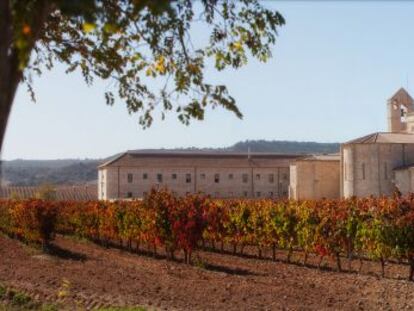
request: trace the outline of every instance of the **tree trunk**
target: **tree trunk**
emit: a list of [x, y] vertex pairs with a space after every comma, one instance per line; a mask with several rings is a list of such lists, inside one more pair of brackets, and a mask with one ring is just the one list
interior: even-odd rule
[[50, 246], [49, 241], [45, 240], [42, 240], [42, 252], [45, 253], [49, 253], [50, 251]]
[[320, 259], [318, 265], [318, 269], [321, 269], [322, 267], [322, 263], [324, 258], [323, 254], [321, 257], [320, 255]]
[[413, 281], [414, 275], [414, 258], [409, 258], [410, 269], [409, 270], [409, 275], [408, 279], [409, 281]]
[[188, 264], [190, 264], [191, 266], [192, 262], [192, 252], [193, 251], [189, 250], [188, 255]]
[[[0, 151], [1, 153], [8, 121], [12, 106], [18, 86], [23, 76], [23, 72], [22, 65], [26, 62], [18, 57], [23, 54], [16, 47], [14, 43], [15, 33], [15, 29], [13, 29], [13, 18], [11, 14], [11, 1], [5, 0], [0, 0]], [[29, 25], [31, 30], [31, 35], [27, 39], [27, 46], [26, 51], [28, 60], [36, 42], [42, 35], [46, 19], [51, 12], [53, 8], [49, 2], [45, 0], [39, 0], [30, 12], [33, 13], [25, 18], [30, 21]]]
[[348, 269], [351, 273], [352, 269], [353, 255], [353, 254], [354, 253], [350, 252], [348, 254]]
[[358, 259], [360, 260], [360, 265], [358, 271], [359, 274], [362, 272], [363, 260], [362, 258]]
[[291, 263], [291, 258], [293, 250], [292, 246], [289, 246], [287, 258], [287, 262], [290, 263]]
[[184, 254], [184, 263], [187, 264], [188, 264], [188, 253], [186, 249], [183, 250]]
[[11, 73], [16, 70], [11, 67], [16, 67], [11, 61], [12, 55], [14, 60], [16, 56], [14, 49], [11, 54], [10, 48], [12, 44], [13, 37], [12, 20], [10, 4], [10, 1], [6, 0], [0, 0], [0, 152], [3, 143], [7, 122], [10, 112], [15, 93], [17, 88], [17, 84], [13, 88], [14, 75], [11, 76]]
[[338, 253], [336, 253], [336, 261], [337, 269], [340, 273], [342, 270], [340, 256], [340, 254]]

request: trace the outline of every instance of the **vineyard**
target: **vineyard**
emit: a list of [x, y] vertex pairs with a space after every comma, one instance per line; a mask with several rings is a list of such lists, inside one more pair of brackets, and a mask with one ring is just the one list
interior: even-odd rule
[[107, 246], [117, 244], [131, 251], [144, 249], [155, 254], [161, 250], [173, 260], [178, 252], [183, 252], [185, 263], [192, 263], [194, 250], [211, 248], [221, 251], [230, 247], [235, 254], [243, 254], [247, 248], [256, 250], [258, 259], [262, 257], [264, 252], [271, 253], [275, 259], [276, 250], [286, 250], [286, 262], [290, 261], [293, 251], [301, 250], [303, 254], [303, 263], [306, 264], [309, 255], [318, 256], [320, 265], [325, 257], [334, 258], [338, 271], [342, 270], [341, 258], [346, 257], [350, 260], [367, 259], [378, 262], [384, 275], [385, 264], [389, 261], [404, 263], [410, 266], [408, 279], [412, 281], [414, 276], [414, 196], [387, 198], [372, 198], [333, 200], [303, 201], [283, 200], [214, 200], [207, 197], [191, 195], [184, 197], [177, 197], [167, 191], [153, 191], [142, 201], [130, 201], [108, 202], [99, 201], [79, 202], [28, 200], [12, 200], [2, 201], [0, 205], [0, 230], [11, 237], [30, 243], [37, 243], [47, 250], [55, 235], [60, 234], [80, 237]]

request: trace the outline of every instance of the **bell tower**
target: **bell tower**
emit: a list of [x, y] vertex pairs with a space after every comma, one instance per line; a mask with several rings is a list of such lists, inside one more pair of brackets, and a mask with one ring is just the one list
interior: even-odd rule
[[412, 132], [408, 125], [412, 124], [411, 120], [414, 116], [414, 101], [413, 99], [404, 88], [400, 88], [387, 102], [388, 121], [388, 132]]

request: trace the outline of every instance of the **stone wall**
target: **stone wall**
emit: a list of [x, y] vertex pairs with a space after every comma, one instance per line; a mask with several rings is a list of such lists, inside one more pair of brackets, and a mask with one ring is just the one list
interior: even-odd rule
[[136, 157], [128, 154], [111, 164], [99, 169], [99, 199], [107, 199], [126, 198], [130, 197], [141, 198], [153, 188], [166, 188], [180, 195], [201, 192], [219, 198], [246, 197], [264, 198], [269, 197], [275, 198], [288, 196], [289, 180], [289, 166], [294, 158], [284, 157], [270, 158], [224, 157], [203, 158], [199, 156], [193, 157]]
[[298, 160], [295, 164], [291, 165], [290, 170], [291, 179], [290, 180], [290, 197], [294, 199], [316, 199], [327, 198], [334, 199], [340, 197], [340, 161], [339, 160]]
[[412, 185], [411, 186], [412, 173], [410, 167], [406, 169], [396, 170], [395, 173], [395, 184], [398, 189], [401, 193], [405, 195], [411, 192], [413, 192]]
[[387, 195], [392, 195], [395, 189], [395, 179], [394, 168], [403, 166], [414, 163], [414, 144], [379, 143], [375, 144], [348, 144], [342, 146], [343, 154], [342, 159], [343, 197], [359, 196], [360, 197], [374, 195], [374, 196]]

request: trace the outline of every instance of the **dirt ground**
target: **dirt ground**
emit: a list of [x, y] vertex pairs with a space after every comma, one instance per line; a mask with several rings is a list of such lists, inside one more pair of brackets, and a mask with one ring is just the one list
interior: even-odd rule
[[[36, 300], [44, 302], [59, 302], [70, 310], [77, 306], [92, 309], [103, 306], [143, 306], [149, 309], [162, 310], [323, 310], [330, 309], [353, 310], [407, 310], [414, 309], [414, 283], [405, 281], [408, 268], [403, 265], [386, 265], [386, 278], [380, 278], [380, 265], [365, 261], [361, 275], [354, 272], [336, 272], [331, 269], [332, 263], [327, 263], [326, 269], [320, 270], [315, 267], [317, 258], [310, 258], [311, 267], [305, 267], [299, 264], [302, 254], [298, 253], [292, 258], [298, 264], [286, 264], [284, 252], [278, 252], [276, 261], [220, 254], [212, 252], [199, 252], [193, 266], [131, 253], [114, 248], [106, 249], [92, 243], [79, 241], [58, 236], [55, 242], [57, 255], [49, 256], [8, 238], [0, 235], [0, 282], [9, 287], [23, 291]], [[359, 263], [354, 261], [351, 270], [357, 270]], [[344, 269], [349, 267], [343, 258]]]

